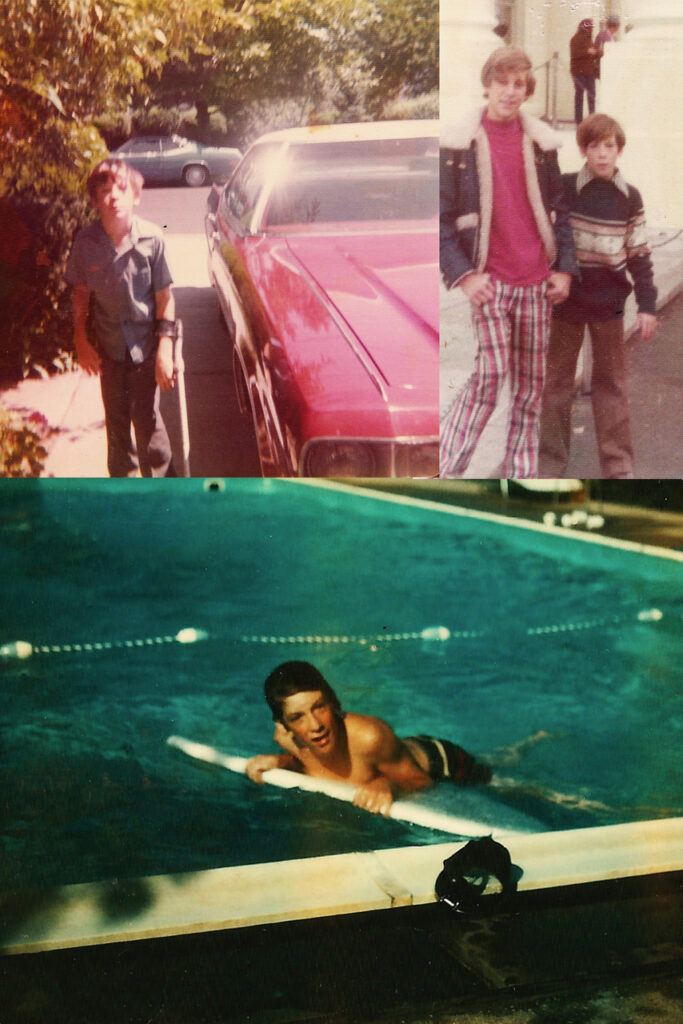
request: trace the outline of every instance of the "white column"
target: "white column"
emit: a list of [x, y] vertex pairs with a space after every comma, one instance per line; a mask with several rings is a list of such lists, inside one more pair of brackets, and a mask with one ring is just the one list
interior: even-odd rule
[[683, 163], [683, 123], [680, 111], [680, 100], [683, 83], [681, 65], [683, 50], [683, 5], [680, 0], [629, 0], [624, 5], [624, 21], [633, 28], [617, 43], [609, 47], [602, 61], [599, 110], [616, 118], [624, 127], [627, 143], [619, 164], [624, 176], [642, 192], [648, 224], [667, 230], [683, 228], [683, 193], [680, 187], [681, 167]]
[[493, 31], [496, 24], [494, 9], [494, 0], [440, 0], [440, 106], [442, 119], [447, 120], [478, 103], [484, 104], [483, 91], [480, 80], [481, 68], [491, 52], [504, 43]]

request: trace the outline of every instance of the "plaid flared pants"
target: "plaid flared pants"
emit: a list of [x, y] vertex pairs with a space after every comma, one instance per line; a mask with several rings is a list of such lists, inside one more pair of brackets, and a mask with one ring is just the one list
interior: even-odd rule
[[515, 286], [495, 281], [495, 298], [479, 307], [472, 306], [472, 320], [478, 347], [474, 372], [443, 417], [440, 438], [440, 477], [464, 476], [480, 437], [498, 401], [505, 379], [509, 374], [511, 395], [506, 448], [501, 474], [503, 478], [531, 478], [537, 475], [539, 425], [552, 304], [546, 295], [546, 283], [527, 286]]

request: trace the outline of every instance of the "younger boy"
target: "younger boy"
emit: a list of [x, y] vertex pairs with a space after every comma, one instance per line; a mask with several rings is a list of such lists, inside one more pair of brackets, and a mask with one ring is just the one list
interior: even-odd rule
[[557, 158], [560, 137], [541, 121], [520, 112], [521, 103], [535, 91], [530, 58], [519, 48], [503, 46], [492, 53], [480, 73], [488, 105], [442, 128], [440, 258], [443, 278], [447, 288], [460, 287], [469, 300], [478, 348], [474, 373], [443, 418], [441, 429], [441, 477], [460, 476], [465, 472], [509, 372], [511, 396], [507, 443], [501, 471], [502, 477], [534, 477], [537, 471], [538, 433], [551, 305], [566, 298], [575, 264], [572, 236]]
[[571, 409], [577, 361], [587, 324], [591, 335], [593, 360], [591, 399], [600, 457], [601, 475], [605, 478], [633, 478], [634, 468], [627, 396], [623, 317], [625, 300], [632, 289], [627, 272], [633, 282], [638, 311], [636, 322], [644, 341], [651, 339], [656, 329], [656, 296], [642, 201], [639, 192], [625, 181], [616, 165], [625, 144], [625, 134], [616, 120], [601, 113], [586, 117], [577, 130], [577, 143], [586, 163], [580, 172], [562, 176], [569, 207], [581, 277], [573, 280], [569, 298], [555, 309], [552, 324], [541, 422], [540, 475], [555, 479], [565, 475], [569, 458]]
[[485, 784], [491, 780], [491, 769], [454, 744], [424, 736], [398, 739], [389, 725], [380, 719], [366, 715], [343, 712], [337, 695], [319, 671], [308, 662], [292, 661], [279, 665], [267, 678], [264, 692], [275, 722], [274, 740], [286, 753], [258, 755], [247, 761], [246, 773], [254, 782], [263, 783], [263, 772], [275, 768], [294, 770], [314, 777], [346, 782], [358, 786], [354, 799], [355, 805], [372, 812], [388, 815], [395, 795], [416, 791], [447, 779], [461, 785]]
[[[87, 374], [100, 374], [107, 435], [109, 475], [115, 477], [136, 475], [161, 477], [174, 475], [169, 438], [159, 411], [159, 388], [168, 392], [174, 385], [173, 342], [175, 335], [175, 307], [171, 289], [172, 279], [166, 259], [162, 232], [154, 225], [137, 217], [133, 212], [140, 200], [143, 177], [120, 159], [106, 159], [97, 164], [88, 176], [87, 189], [100, 219], [78, 232], [67, 264], [66, 281], [73, 286], [74, 343], [80, 365]], [[91, 311], [95, 346], [88, 337], [88, 318]], [[132, 444], [131, 423], [135, 432], [136, 448]]]

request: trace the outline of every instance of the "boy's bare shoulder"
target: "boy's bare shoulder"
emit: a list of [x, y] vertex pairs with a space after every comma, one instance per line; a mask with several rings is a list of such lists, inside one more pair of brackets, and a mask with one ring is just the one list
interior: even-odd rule
[[373, 716], [348, 712], [345, 717], [345, 723], [348, 736], [354, 747], [359, 753], [370, 754], [375, 752], [385, 744], [395, 740], [395, 735], [390, 725], [381, 719]]

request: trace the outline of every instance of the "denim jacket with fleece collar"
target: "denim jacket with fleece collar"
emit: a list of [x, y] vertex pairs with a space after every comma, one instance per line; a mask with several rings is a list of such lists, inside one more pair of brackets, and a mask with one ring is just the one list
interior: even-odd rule
[[[468, 272], [484, 270], [487, 261], [493, 205], [493, 180], [489, 142], [481, 122], [484, 110], [480, 108], [441, 129], [440, 197], [440, 256], [442, 276], [447, 287], [452, 289]], [[553, 270], [576, 274], [577, 269], [568, 204], [563, 190], [557, 154], [561, 139], [545, 122], [520, 112], [523, 135], [523, 154], [528, 196], [550, 265]]]

